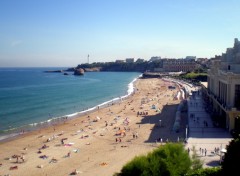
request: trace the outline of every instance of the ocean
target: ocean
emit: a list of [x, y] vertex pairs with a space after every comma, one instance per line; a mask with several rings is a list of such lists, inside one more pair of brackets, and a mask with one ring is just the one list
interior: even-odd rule
[[72, 72], [69, 72], [69, 75], [63, 75], [63, 73], [46, 73], [43, 71], [65, 69], [67, 68], [0, 68], [0, 140], [12, 136], [19, 134], [22, 130], [27, 131], [35, 129], [39, 127], [59, 122], [64, 118], [74, 118], [75, 115], [96, 109], [99, 105], [100, 108], [115, 101], [119, 101], [133, 92], [133, 82], [142, 73], [134, 72], [85, 72], [84, 76], [74, 76]]

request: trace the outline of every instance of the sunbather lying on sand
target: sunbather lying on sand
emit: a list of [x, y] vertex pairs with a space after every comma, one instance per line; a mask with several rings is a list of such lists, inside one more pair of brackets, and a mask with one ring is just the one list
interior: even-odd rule
[[45, 143], [41, 148], [41, 149], [45, 149], [49, 147], [49, 145], [48, 147]]
[[53, 157], [49, 163], [56, 163], [58, 160], [54, 158]]
[[18, 166], [12, 166], [8, 169], [13, 170], [19, 169], [18, 168]]
[[107, 164], [108, 163], [104, 162], [99, 165], [103, 166], [106, 166]]
[[39, 158], [46, 159], [49, 157], [45, 155], [41, 155], [40, 157], [39, 155]]
[[75, 169], [74, 171], [69, 174], [72, 175], [76, 175], [80, 172]]

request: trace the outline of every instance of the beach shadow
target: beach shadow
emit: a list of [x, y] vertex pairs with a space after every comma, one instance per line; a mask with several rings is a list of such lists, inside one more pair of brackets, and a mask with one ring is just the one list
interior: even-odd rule
[[211, 167], [215, 167], [220, 166], [219, 160], [212, 160], [214, 161], [207, 162], [206, 165]]
[[186, 122], [184, 115], [183, 115], [181, 123], [181, 127], [178, 133], [177, 134], [174, 130], [173, 132], [173, 125], [175, 121], [175, 114], [177, 110], [177, 108], [179, 104], [172, 104], [168, 105], [164, 105], [161, 111], [155, 115], [148, 115], [142, 116], [142, 119], [140, 123], [137, 124], [154, 124], [153, 129], [152, 127], [151, 132], [148, 139], [144, 142], [148, 143], [152, 143], [157, 141], [155, 140], [161, 138], [163, 139], [163, 142], [169, 141], [170, 142], [177, 142], [178, 138], [184, 138]]
[[229, 132], [225, 129], [213, 127], [204, 128], [202, 127], [189, 127], [189, 137], [196, 138], [232, 138]]

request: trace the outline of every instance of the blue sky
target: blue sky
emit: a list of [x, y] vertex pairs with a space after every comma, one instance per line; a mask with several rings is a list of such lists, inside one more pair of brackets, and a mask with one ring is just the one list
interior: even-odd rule
[[188, 56], [206, 57], [210, 58], [225, 52], [227, 48], [233, 46], [234, 38], [240, 38], [240, 14], [240, 0], [187, 0], [0, 0], [0, 67], [28, 67], [32, 66], [36, 67], [51, 66], [76, 66], [77, 64], [86, 63], [88, 54], [90, 55], [90, 63], [95, 62], [104, 62], [113, 61], [130, 57], [136, 58], [143, 58], [148, 61], [151, 56], [158, 56], [170, 58], [182, 58]]

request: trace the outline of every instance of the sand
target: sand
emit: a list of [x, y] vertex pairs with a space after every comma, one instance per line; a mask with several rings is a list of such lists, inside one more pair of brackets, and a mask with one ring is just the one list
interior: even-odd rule
[[[121, 170], [122, 166], [135, 157], [139, 155], [146, 154], [159, 146], [164, 144], [167, 140], [176, 142], [180, 138], [184, 139], [184, 129], [177, 133], [172, 130], [176, 111], [180, 100], [174, 98], [179, 90], [179, 88], [170, 91], [167, 86], [175, 84], [156, 78], [150, 79], [138, 79], [135, 83], [136, 92], [121, 102], [85, 115], [75, 119], [69, 120], [64, 123], [21, 135], [17, 138], [12, 140], [0, 142], [0, 175], [16, 175], [21, 176], [30, 175], [34, 176], [39, 175], [70, 175], [75, 169], [79, 175], [90, 176], [100, 175], [103, 176], [109, 176]], [[164, 142], [155, 141], [161, 137]], [[152, 109], [152, 105], [155, 105], [157, 109]], [[137, 115], [139, 114], [144, 112], [144, 115]], [[42, 149], [45, 144], [46, 148]], [[18, 163], [16, 156], [18, 156]]]

